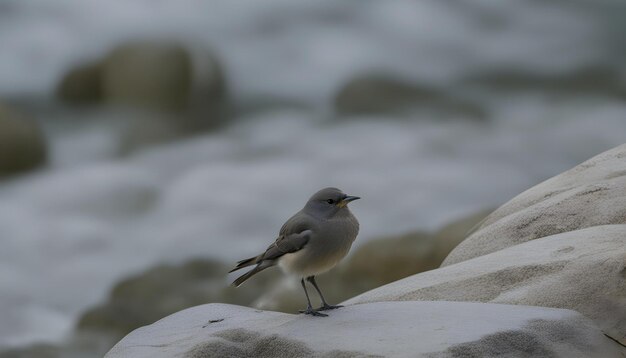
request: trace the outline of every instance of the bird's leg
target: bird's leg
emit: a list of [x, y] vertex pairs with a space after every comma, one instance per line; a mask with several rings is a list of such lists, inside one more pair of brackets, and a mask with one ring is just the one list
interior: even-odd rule
[[306, 309], [307, 310], [301, 310], [298, 312], [314, 316], [325, 317], [328, 315], [321, 313], [316, 310], [313, 309], [310, 300], [307, 290], [305, 285], [304, 278], [301, 279], [301, 284], [304, 290], [307, 300], [308, 305]]
[[318, 310], [319, 311], [336, 309], [344, 306], [338, 305], [329, 305], [325, 300], [321, 291], [317, 285], [314, 276], [311, 276], [306, 279], [314, 286], [320, 297], [322, 302], [322, 306], [316, 310]]

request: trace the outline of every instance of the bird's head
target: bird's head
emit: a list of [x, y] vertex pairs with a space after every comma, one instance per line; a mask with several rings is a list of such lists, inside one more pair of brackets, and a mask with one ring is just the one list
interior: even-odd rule
[[352, 201], [360, 199], [360, 197], [354, 196], [350, 196], [344, 193], [340, 189], [329, 187], [331, 188], [325, 188], [315, 193], [308, 201], [305, 207], [305, 211], [318, 217], [329, 218], [340, 212], [348, 210], [347, 205]]

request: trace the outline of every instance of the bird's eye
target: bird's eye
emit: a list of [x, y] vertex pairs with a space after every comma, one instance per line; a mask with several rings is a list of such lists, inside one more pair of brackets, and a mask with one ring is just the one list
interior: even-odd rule
[[328, 199], [327, 202], [329, 204], [334, 204], [335, 201], [332, 199]]

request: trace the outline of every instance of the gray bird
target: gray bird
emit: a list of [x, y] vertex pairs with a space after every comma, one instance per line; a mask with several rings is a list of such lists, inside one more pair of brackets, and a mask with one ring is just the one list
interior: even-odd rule
[[[301, 283], [307, 299], [308, 307], [300, 313], [316, 316], [328, 316], [318, 311], [335, 309], [343, 306], [329, 305], [325, 300], [315, 280], [315, 276], [331, 269], [343, 258], [347, 255], [359, 231], [359, 223], [347, 206], [350, 202], [361, 198], [354, 196], [349, 196], [336, 188], [326, 188], [317, 192], [309, 199], [304, 208], [290, 218], [281, 228], [278, 237], [273, 244], [269, 246], [265, 252], [257, 256], [240, 261], [231, 272], [250, 266], [256, 265], [253, 269], [236, 279], [231, 285], [238, 287], [245, 281], [255, 274], [278, 264], [286, 273], [295, 274], [301, 277]], [[313, 310], [305, 284], [305, 279], [312, 284], [321, 298], [322, 306]]]

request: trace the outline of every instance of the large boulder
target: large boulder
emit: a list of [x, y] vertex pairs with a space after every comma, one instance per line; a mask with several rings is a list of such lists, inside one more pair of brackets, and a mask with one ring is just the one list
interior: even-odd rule
[[485, 119], [487, 114], [481, 106], [468, 99], [462, 98], [447, 91], [429, 86], [413, 83], [383, 74], [360, 75], [345, 84], [338, 92], [335, 97], [334, 108], [340, 114], [356, 115], [379, 114], [395, 114], [412, 113], [416, 111], [427, 112], [430, 117], [457, 117], [475, 119]]
[[533, 356], [554, 357], [621, 357], [617, 344], [605, 337], [591, 321], [573, 311], [545, 308], [474, 303], [434, 302], [385, 302], [353, 306], [330, 312], [330, 317], [322, 318], [255, 310], [237, 306], [214, 304], [199, 306], [179, 312], [129, 334], [106, 354], [105, 358], [182, 357], [194, 358], [225, 357], [456, 357], [529, 357]]
[[595, 157], [520, 194], [489, 215], [476, 231], [456, 247], [445, 260], [442, 265], [446, 266], [500, 250], [532, 240], [560, 233], [598, 225], [617, 224], [626, 224], [626, 145], [622, 145]]
[[473, 301], [542, 306], [575, 310], [594, 320], [605, 332], [622, 343], [626, 343], [626, 261], [626, 225], [606, 225], [563, 233], [531, 241], [489, 254], [431, 271], [418, 274], [368, 292], [347, 301], [346, 304], [353, 304], [384, 301], [424, 300]]
[[46, 144], [43, 133], [37, 124], [32, 120], [24, 115], [9, 107], [0, 103], [0, 178], [28, 171], [38, 167], [45, 163], [47, 157]]

